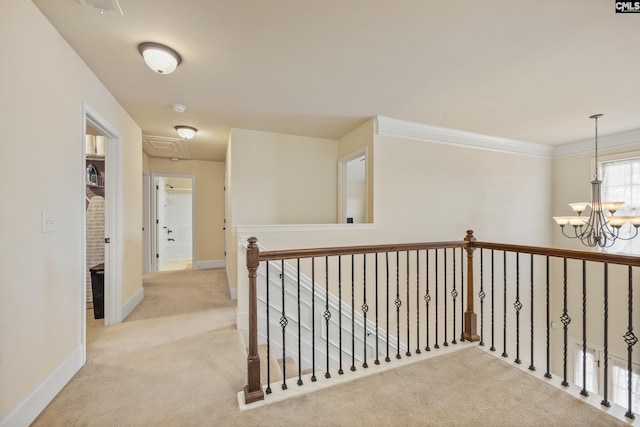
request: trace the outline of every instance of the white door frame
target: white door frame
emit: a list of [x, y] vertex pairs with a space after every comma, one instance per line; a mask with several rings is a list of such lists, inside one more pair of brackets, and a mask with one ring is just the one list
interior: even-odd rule
[[152, 260], [151, 255], [152, 251], [151, 240], [151, 186], [152, 188], [151, 177], [149, 171], [143, 169], [142, 183], [143, 195], [143, 215], [142, 219], [143, 227], [142, 242], [143, 246], [142, 257], [142, 273], [145, 274], [152, 272]]
[[121, 198], [122, 168], [121, 160], [122, 146], [122, 139], [118, 131], [113, 127], [96, 112], [83, 102], [82, 127], [82, 133], [80, 138], [81, 158], [79, 169], [81, 197], [79, 204], [82, 210], [81, 221], [82, 292], [81, 311], [81, 329], [83, 348], [83, 362], [86, 361], [86, 237], [86, 149], [85, 136], [87, 124], [94, 128], [105, 136], [105, 238], [109, 239], [110, 243], [105, 245], [104, 300], [104, 321], [105, 325], [120, 323], [122, 319], [121, 286], [118, 280], [121, 276], [122, 268], [122, 230], [121, 226], [122, 220]]
[[365, 223], [370, 223], [369, 212], [369, 162], [368, 147], [363, 147], [345, 156], [338, 159], [338, 223], [346, 223], [346, 213], [347, 205], [346, 201], [348, 180], [347, 179], [347, 163], [350, 161], [363, 156], [365, 157]]
[[151, 260], [152, 272], [158, 271], [157, 264], [158, 242], [157, 229], [156, 225], [157, 221], [157, 207], [156, 184], [158, 178], [167, 177], [187, 178], [191, 179], [192, 185], [192, 204], [191, 208], [192, 212], [192, 249], [191, 253], [192, 263], [192, 268], [196, 269], [196, 263], [195, 259], [196, 255], [196, 238], [197, 234], [196, 227], [196, 179], [195, 175], [185, 174], [179, 174], [152, 172], [151, 175], [151, 208], [150, 212], [151, 234], [151, 248], [152, 246]]

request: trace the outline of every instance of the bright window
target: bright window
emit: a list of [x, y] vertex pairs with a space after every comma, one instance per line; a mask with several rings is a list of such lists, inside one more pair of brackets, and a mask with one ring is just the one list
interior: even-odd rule
[[[602, 180], [602, 200], [610, 202], [617, 201], [625, 201], [624, 205], [615, 213], [615, 216], [640, 216], [640, 158], [631, 158], [600, 163], [600, 168]], [[619, 240], [611, 247], [606, 249], [606, 252], [615, 253], [638, 255], [640, 254], [640, 238], [628, 240]], [[620, 237], [627, 237], [635, 234], [635, 229], [631, 224], [627, 223], [622, 228], [620, 232]]]
[[[611, 400], [615, 403], [625, 408], [628, 406], [628, 377], [627, 362], [615, 357], [610, 358], [611, 374]], [[637, 364], [632, 364], [632, 382], [631, 386], [632, 390], [632, 407], [633, 411], [637, 411], [640, 406], [640, 377]]]
[[596, 355], [594, 350], [587, 348], [586, 357], [583, 358], [582, 346], [581, 346], [575, 350], [574, 369], [574, 381], [576, 385], [583, 387], [583, 361], [586, 360], [586, 388], [588, 392], [597, 394], [599, 392], [598, 387], [598, 379]]

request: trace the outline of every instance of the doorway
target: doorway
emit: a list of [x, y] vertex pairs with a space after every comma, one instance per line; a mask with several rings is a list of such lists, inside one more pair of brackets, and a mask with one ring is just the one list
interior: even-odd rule
[[[104, 207], [103, 228], [96, 232], [95, 244], [103, 248], [104, 252], [102, 276], [104, 309], [102, 319], [96, 319], [92, 309], [89, 315], [92, 320], [101, 320], [97, 323], [102, 327], [122, 322], [121, 288], [117, 280], [122, 270], [122, 261], [118, 255], [122, 253], [122, 236], [120, 208], [122, 204], [122, 196], [118, 189], [122, 180], [121, 151], [122, 142], [119, 133], [84, 103], [83, 108], [82, 137], [80, 139], [82, 172], [79, 176], [82, 180], [80, 199], [82, 236], [81, 243], [81, 263], [84, 267], [81, 276], [81, 332], [81, 341], [83, 345], [83, 362], [86, 362], [86, 349], [88, 331], [87, 318], [87, 301], [90, 294], [93, 301], [93, 290], [88, 285], [91, 281], [91, 271], [88, 269], [101, 263], [88, 262], [89, 239], [92, 232], [87, 226], [87, 212], [95, 197], [88, 197], [88, 186], [99, 193], [103, 192], [102, 200]], [[95, 141], [86, 135], [96, 136]], [[96, 207], [100, 199], [95, 199]]]
[[367, 149], [363, 148], [347, 156], [340, 158], [338, 162], [338, 170], [339, 174], [338, 179], [339, 191], [338, 198], [338, 223], [365, 223], [370, 222], [368, 211], [368, 192]]
[[85, 164], [86, 168], [85, 181], [85, 260], [86, 268], [85, 272], [86, 302], [86, 342], [89, 343], [95, 339], [105, 326], [104, 316], [105, 298], [105, 238], [106, 234], [105, 225], [106, 210], [105, 185], [107, 180], [106, 171], [106, 136], [88, 122], [85, 131]]
[[153, 227], [153, 246], [155, 250], [155, 262], [154, 271], [167, 271], [193, 269], [195, 249], [194, 224], [195, 201], [194, 192], [194, 183], [195, 177], [191, 175], [176, 175], [154, 174], [152, 178], [154, 185], [152, 208], [155, 219], [155, 227]]

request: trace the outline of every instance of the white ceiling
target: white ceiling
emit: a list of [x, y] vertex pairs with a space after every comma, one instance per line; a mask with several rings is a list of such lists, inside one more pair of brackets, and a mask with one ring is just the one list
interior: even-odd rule
[[[223, 161], [230, 127], [242, 128], [337, 139], [371, 117], [377, 115], [518, 140], [553, 145], [593, 138], [593, 123], [587, 116], [604, 112], [599, 128], [601, 136], [640, 128], [640, 14], [616, 14], [613, 0], [331, 0], [119, 0], [124, 16], [83, 5], [77, 0], [32, 0], [142, 128], [145, 135], [175, 138], [174, 125], [193, 125], [200, 131], [187, 145], [191, 158]], [[159, 76], [146, 67], [136, 47], [143, 41], [161, 42], [177, 50], [184, 59], [174, 74]], [[171, 103], [182, 103], [188, 107], [182, 115], [172, 110]]]

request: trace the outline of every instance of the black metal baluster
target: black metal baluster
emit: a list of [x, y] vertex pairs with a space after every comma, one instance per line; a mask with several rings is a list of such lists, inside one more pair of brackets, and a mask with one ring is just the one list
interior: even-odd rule
[[386, 311], [386, 354], [385, 361], [390, 363], [389, 350], [389, 308], [390, 310], [389, 301], [390, 303], [389, 296], [389, 255], [386, 251]]
[[453, 335], [452, 344], [457, 344], [456, 337], [456, 300], [458, 293], [456, 287], [456, 260], [455, 247], [452, 250], [453, 259], [452, 264], [453, 264], [452, 271], [452, 278], [453, 284], [452, 282], [453, 287], [451, 293], [452, 298], [453, 324], [453, 332], [452, 330]]
[[396, 297], [395, 302], [397, 318], [396, 320], [397, 332], [397, 350], [396, 359], [401, 359], [400, 350], [400, 308], [402, 304], [400, 299], [399, 290], [399, 267], [400, 263], [399, 254], [399, 250], [396, 253]]
[[447, 341], [447, 324], [448, 320], [447, 311], [447, 272], [446, 267], [447, 269], [447, 250], [448, 249], [444, 248], [444, 256], [443, 277], [444, 275], [443, 282], [444, 290], [443, 294], [444, 306], [444, 341], [443, 345], [446, 347], [449, 345]]
[[546, 256], [546, 373], [543, 375], [547, 378], [551, 380], [552, 376], [550, 373], [550, 260], [549, 256]]
[[363, 303], [362, 308], [364, 319], [364, 329], [363, 361], [363, 368], [368, 368], [367, 359], [367, 334], [368, 336], [367, 327], [367, 314], [368, 310], [367, 299], [366, 271], [366, 252], [363, 256]]
[[502, 357], [509, 357], [506, 351], [507, 347], [507, 329], [506, 325], [507, 307], [507, 254], [505, 250], [503, 253], [503, 350]]
[[494, 269], [494, 251], [492, 248], [491, 253], [491, 344], [490, 351], [497, 351], [494, 344], [495, 332], [495, 302], [494, 295], [495, 297], [494, 286], [495, 278]]
[[271, 394], [272, 390], [270, 386], [270, 367], [271, 365], [270, 360], [271, 356], [270, 345], [270, 309], [269, 290], [270, 286], [269, 273], [269, 263], [267, 260], [266, 267], [266, 321], [267, 329], [266, 333], [267, 335], [267, 386], [265, 390], [267, 394]]
[[520, 286], [520, 273], [519, 252], [516, 252], [516, 300], [514, 304], [514, 307], [516, 311], [516, 359], [513, 361], [517, 364], [521, 364], [519, 349], [520, 351], [520, 312], [522, 308], [522, 304], [520, 300], [519, 294]]
[[329, 266], [328, 255], [325, 259], [325, 277], [326, 281], [325, 286], [325, 299], [326, 303], [325, 310], [323, 314], [326, 324], [326, 367], [325, 378], [330, 378], [331, 376], [329, 370], [329, 324], [331, 316], [331, 312], [329, 310]]
[[438, 337], [438, 325], [439, 321], [438, 310], [439, 303], [438, 292], [438, 282], [439, 284], [438, 275], [439, 270], [438, 265], [438, 249], [435, 249], [435, 307], [435, 341], [434, 348], [439, 349], [440, 347], [438, 343], [439, 342]]
[[300, 260], [301, 259], [297, 258], [297, 312], [298, 334], [298, 378], [297, 385], [299, 386], [303, 385], [302, 376], [301, 348], [301, 327], [300, 304]]
[[[350, 368], [351, 372], [356, 370], [355, 363], [355, 301], [354, 297], [355, 285], [355, 274], [354, 272], [355, 268], [355, 264], [354, 260], [355, 256], [353, 253], [351, 256], [351, 328], [352, 346], [351, 350], [352, 356], [352, 364]], [[366, 333], [366, 322], [364, 326]]]
[[608, 358], [609, 360], [608, 351], [608, 263], [604, 263], [604, 268], [604, 338], [603, 342], [604, 346], [604, 382], [603, 386], [604, 388], [603, 399], [600, 404], [606, 407], [612, 406], [608, 400]]
[[426, 267], [425, 271], [426, 281], [426, 292], [424, 297], [426, 309], [426, 343], [425, 350], [430, 352], [429, 339], [430, 327], [429, 304], [430, 306], [431, 297], [429, 293], [429, 253], [428, 249], [425, 251], [426, 255]]
[[339, 301], [339, 305], [338, 309], [339, 313], [339, 323], [338, 327], [339, 331], [339, 367], [338, 374], [341, 375], [344, 373], [343, 368], [343, 361], [342, 338], [342, 284], [341, 261], [341, 257], [339, 254], [338, 259], [338, 291], [339, 295], [338, 297]]
[[530, 353], [531, 363], [528, 369], [532, 371], [536, 370], [534, 363], [534, 256], [535, 255], [531, 254], [530, 261]]
[[420, 305], [419, 301], [420, 297], [419, 295], [420, 289], [419, 260], [419, 250], [416, 250], [416, 342], [416, 347], [415, 354], [421, 354], [420, 343]]
[[282, 330], [282, 375], [283, 377], [282, 390], [287, 390], [286, 377], [286, 347], [285, 338], [286, 332], [285, 330], [288, 323], [288, 319], [285, 315], [285, 264], [283, 259], [281, 262], [281, 275], [282, 297], [282, 309], [281, 314], [280, 323]]
[[484, 300], [486, 296], [484, 289], [484, 272], [483, 255], [484, 251], [481, 247], [480, 252], [480, 290], [478, 295], [480, 299], [480, 340], [479, 345], [484, 347]]
[[465, 256], [464, 248], [461, 247], [460, 250], [460, 303], [461, 312], [460, 321], [461, 332], [460, 341], [463, 342], [465, 341], [464, 334], [464, 309], [465, 311], [464, 302], [464, 288], [465, 290], [464, 281], [464, 254]]
[[310, 378], [312, 382], [316, 382], [317, 380], [315, 373], [316, 366], [315, 361], [315, 318], [316, 314], [315, 305], [315, 290], [316, 286], [315, 277], [315, 258], [311, 257], [312, 277], [312, 374], [311, 378]]
[[582, 260], [582, 264], [582, 325], [583, 347], [582, 361], [583, 367], [582, 373], [583, 377], [583, 386], [580, 394], [584, 396], [588, 396], [589, 394], [586, 388], [587, 379], [586, 374], [586, 369], [587, 365], [586, 358], [587, 354], [586, 331], [586, 267], [586, 261]]
[[376, 326], [376, 342], [375, 349], [376, 347], [375, 353], [376, 351], [374, 364], [378, 365], [380, 364], [379, 357], [379, 323], [378, 316], [379, 312], [378, 299], [378, 254], [376, 251], [375, 256], [375, 306], [376, 318], [375, 322]]
[[563, 380], [561, 384], [566, 387], [570, 386], [567, 380], [567, 356], [568, 334], [568, 326], [572, 319], [568, 316], [567, 309], [567, 259], [563, 257], [563, 313], [560, 319], [563, 324], [563, 333], [564, 331], [563, 340]]
[[407, 347], [406, 356], [411, 356], [410, 347], [410, 273], [409, 275], [410, 267], [410, 254], [408, 250], [406, 253], [406, 286], [406, 293], [407, 297], [406, 301], [407, 325]]
[[633, 346], [637, 343], [638, 339], [633, 332], [633, 298], [632, 275], [632, 268], [630, 265], [628, 268], [628, 331], [623, 337], [627, 345], [628, 357], [627, 365], [628, 377], [627, 385], [628, 399], [628, 409], [624, 416], [630, 419], [635, 419], [635, 416], [632, 410], [633, 397], [632, 382], [632, 356]]

